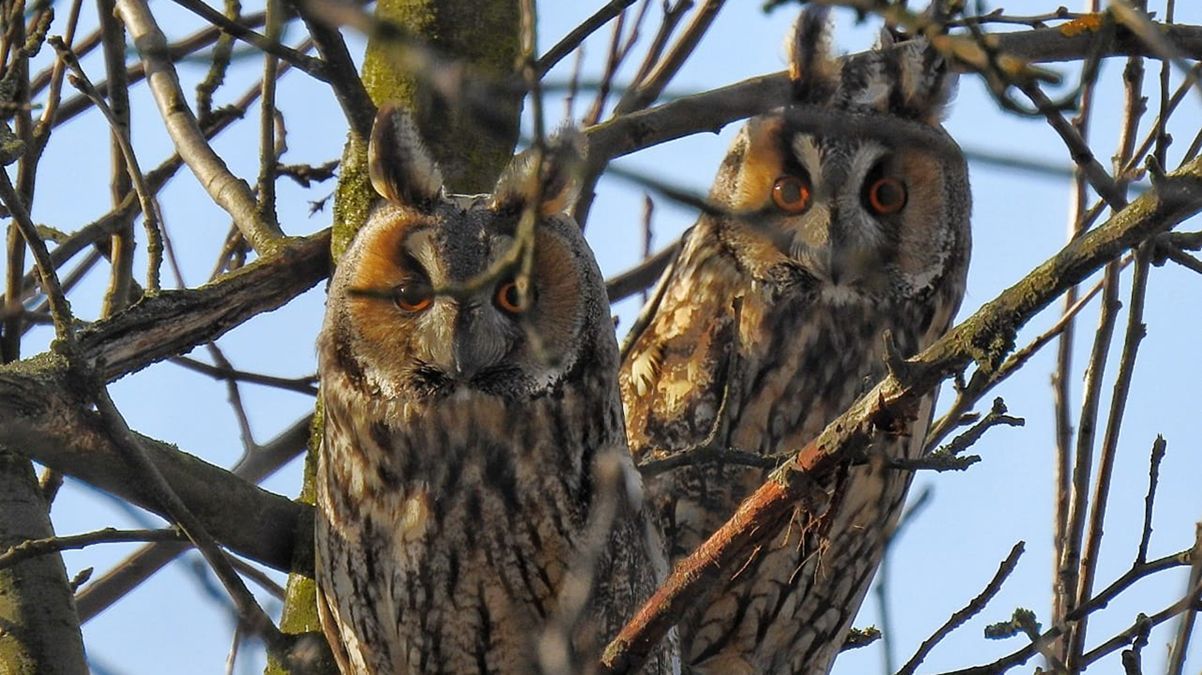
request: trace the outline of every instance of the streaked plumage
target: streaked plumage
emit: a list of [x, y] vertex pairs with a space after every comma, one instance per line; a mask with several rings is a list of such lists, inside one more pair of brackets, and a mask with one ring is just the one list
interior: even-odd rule
[[[620, 376], [632, 452], [640, 463], [675, 456], [706, 445], [769, 457], [799, 449], [885, 373], [883, 332], [888, 329], [902, 355], [912, 355], [945, 332], [962, 299], [968, 260], [970, 198], [964, 157], [904, 143], [886, 133], [858, 136], [840, 133], [837, 124], [818, 133], [791, 128], [784, 110], [752, 118], [739, 134], [721, 168], [709, 198], [728, 214], [701, 216], [630, 337]], [[683, 664], [698, 673], [824, 673], [831, 667], [879, 562], [885, 537], [895, 524], [911, 473], [885, 467], [881, 457], [915, 457], [920, 451], [932, 404], [929, 400], [905, 435], [881, 435], [866, 463], [848, 468], [825, 483], [829, 504], [812, 521], [791, 523], [721, 586], [709, 589], [679, 626]], [[827, 54], [826, 10], [810, 8], [799, 21], [790, 66], [797, 103], [848, 115], [868, 115], [940, 131], [939, 123], [952, 83], [942, 58], [922, 40], [908, 41], [840, 61]], [[663, 522], [671, 559], [678, 560], [704, 541], [767, 476], [769, 469], [726, 462], [700, 464], [665, 472], [648, 481], [648, 491]]]
[[[585, 669], [664, 575], [662, 545], [642, 507], [639, 481], [627, 452], [616, 380], [617, 350], [600, 272], [576, 224], [561, 212], [571, 201], [574, 144], [569, 134], [547, 156], [537, 177], [532, 161], [516, 160], [491, 195], [449, 197], [406, 116], [387, 108], [378, 116], [370, 153], [372, 183], [385, 200], [377, 206], [341, 261], [331, 283], [318, 354], [326, 429], [318, 468], [317, 579], [324, 602], [323, 626], [345, 673], [520, 673]], [[532, 274], [506, 272], [468, 289], [514, 246], [519, 218], [528, 206], [536, 213]], [[673, 672], [671, 645], [664, 645], [647, 672]], [[542, 200], [530, 205], [537, 184]], [[438, 291], [460, 286], [453, 296]]]

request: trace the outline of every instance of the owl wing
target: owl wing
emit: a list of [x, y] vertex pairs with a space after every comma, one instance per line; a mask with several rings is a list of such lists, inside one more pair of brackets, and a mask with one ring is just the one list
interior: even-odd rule
[[638, 463], [663, 459], [699, 448], [715, 435], [724, 400], [728, 397], [737, 338], [739, 291], [727, 281], [739, 278], [732, 259], [702, 243], [698, 237], [689, 236], [676, 260], [665, 271], [664, 276], [624, 346], [619, 382], [626, 414], [630, 449]]
[[338, 628], [339, 622], [334, 615], [325, 592], [318, 586], [316, 594], [316, 600], [320, 626], [329, 646], [339, 672], [346, 673], [351, 671], [348, 654], [340, 632]]

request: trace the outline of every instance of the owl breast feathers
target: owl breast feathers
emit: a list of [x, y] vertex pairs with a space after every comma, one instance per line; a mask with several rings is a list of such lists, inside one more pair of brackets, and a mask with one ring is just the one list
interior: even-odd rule
[[[675, 562], [705, 540], [766, 477], [770, 466], [802, 447], [885, 373], [885, 330], [905, 356], [913, 355], [946, 331], [962, 299], [968, 262], [970, 197], [965, 160], [938, 124], [953, 85], [942, 57], [922, 39], [883, 44], [873, 51], [838, 61], [827, 52], [827, 10], [809, 8], [798, 23], [789, 66], [796, 105], [751, 119], [741, 130], [719, 172], [709, 199], [725, 212], [700, 217], [628, 339], [620, 377], [631, 451], [643, 463], [707, 448], [753, 453], [762, 460], [695, 463], [657, 475], [647, 486]], [[826, 673], [839, 651], [876, 568], [909, 486], [911, 473], [889, 466], [888, 460], [921, 454], [933, 401], [927, 401], [906, 433], [880, 436], [863, 462], [823, 480], [826, 508], [793, 521], [723, 583], [707, 590], [679, 625], [683, 663], [697, 673]]]
[[[326, 427], [317, 472], [317, 580], [322, 599], [322, 624], [344, 673], [509, 673], [587, 671], [612, 636], [655, 587], [665, 571], [660, 540], [644, 510], [626, 444], [616, 380], [617, 350], [600, 272], [576, 224], [561, 211], [573, 198], [574, 138], [562, 136], [540, 163], [519, 159], [505, 172], [492, 196], [445, 196], [441, 179], [406, 114], [388, 107], [378, 115], [369, 150], [371, 182], [383, 198], [343, 257], [330, 285], [325, 323], [319, 339], [319, 368]], [[670, 641], [653, 658], [648, 672], [671, 672], [675, 660]]]

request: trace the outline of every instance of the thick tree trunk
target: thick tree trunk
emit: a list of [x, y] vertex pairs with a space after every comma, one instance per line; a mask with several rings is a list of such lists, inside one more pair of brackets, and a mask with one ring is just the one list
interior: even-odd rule
[[[57, 553], [32, 558], [0, 570], [0, 671], [8, 675], [49, 675], [87, 673], [83, 644], [74, 603], [62, 559]], [[54, 536], [45, 501], [29, 460], [0, 448], [0, 552], [29, 539], [39, 539]]]

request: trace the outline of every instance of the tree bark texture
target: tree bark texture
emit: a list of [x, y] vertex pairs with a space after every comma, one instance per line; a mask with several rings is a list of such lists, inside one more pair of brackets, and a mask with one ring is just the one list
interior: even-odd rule
[[[83, 643], [72, 595], [61, 556], [56, 553], [32, 558], [0, 570], [0, 670], [7, 675], [52, 675], [86, 673]], [[40, 539], [54, 536], [48, 510], [30, 460], [0, 448], [0, 551], [29, 539]]]

